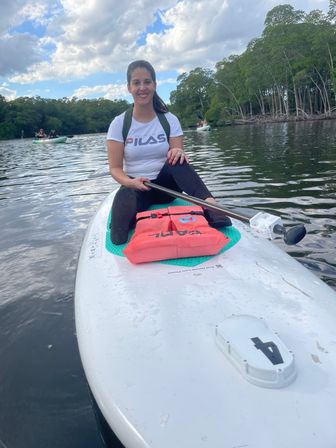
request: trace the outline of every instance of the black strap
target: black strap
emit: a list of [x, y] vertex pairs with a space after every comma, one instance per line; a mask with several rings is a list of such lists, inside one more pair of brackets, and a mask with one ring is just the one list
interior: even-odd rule
[[126, 111], [124, 117], [122, 133], [123, 137], [124, 143], [125, 144], [131, 125], [133, 112], [133, 105], [128, 109]]
[[159, 120], [162, 127], [163, 128], [167, 138], [167, 142], [169, 142], [170, 132], [170, 125], [166, 117], [165, 113], [161, 113], [157, 112], [157, 116]]
[[153, 212], [147, 216], [144, 216], [136, 219], [136, 223], [137, 222], [144, 219], [151, 219], [160, 218], [164, 216], [183, 215], [203, 215], [204, 217], [204, 212], [200, 211], [189, 211], [191, 212], [186, 212], [168, 213], [157, 213]]
[[[126, 110], [124, 117], [122, 132], [124, 143], [125, 144], [131, 126], [133, 113], [133, 106], [134, 108], [133, 104], [129, 109]], [[162, 113], [156, 112], [156, 113], [161, 125], [162, 126], [167, 137], [167, 142], [169, 141], [170, 133], [170, 125], [164, 113]]]

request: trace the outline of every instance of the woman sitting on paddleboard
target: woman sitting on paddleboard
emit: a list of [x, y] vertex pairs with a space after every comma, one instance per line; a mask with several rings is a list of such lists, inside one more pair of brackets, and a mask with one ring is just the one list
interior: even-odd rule
[[[151, 181], [159, 185], [200, 198], [214, 204], [216, 202], [202, 180], [190, 164], [184, 151], [182, 138], [183, 134], [181, 126], [177, 117], [171, 113], [156, 91], [156, 75], [154, 69], [150, 63], [142, 60], [131, 62], [127, 70], [127, 83], [128, 89], [134, 100], [133, 108], [114, 118], [109, 127], [107, 138], [109, 165], [111, 175], [121, 186], [116, 195], [112, 207], [111, 232], [111, 239], [114, 244], [123, 244], [128, 240], [128, 230], [134, 226], [136, 213], [146, 210], [154, 203], [167, 203], [172, 202], [174, 198], [164, 193], [148, 188], [143, 182]], [[205, 209], [205, 216], [212, 227], [230, 226], [231, 222], [229, 218], [221, 214]]]

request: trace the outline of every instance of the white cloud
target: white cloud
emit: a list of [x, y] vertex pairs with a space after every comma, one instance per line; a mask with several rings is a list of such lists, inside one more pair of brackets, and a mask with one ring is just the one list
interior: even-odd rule
[[75, 90], [72, 96], [79, 98], [98, 97], [102, 97], [110, 100], [126, 98], [129, 94], [126, 84], [125, 85], [115, 84], [107, 84], [105, 85], [98, 85], [93, 87], [83, 86]]
[[[155, 14], [163, 3], [156, 0], [149, 1], [139, 0], [127, 7], [123, 2], [111, 2], [107, 0], [86, 1], [78, 8], [78, 0], [63, 0], [64, 14], [55, 18], [48, 30], [59, 34], [54, 39], [55, 49], [50, 62], [43, 62], [33, 65], [27, 73], [19, 74], [10, 79], [14, 82], [30, 82], [55, 78], [67, 80], [75, 77], [80, 78], [95, 72], [124, 70], [130, 61], [137, 58], [146, 58], [162, 69], [177, 68], [181, 70], [199, 65], [213, 64], [233, 50], [240, 52], [243, 48], [243, 42], [255, 36], [249, 26], [251, 35], [246, 38], [246, 27], [240, 24], [241, 35], [236, 26], [232, 26], [232, 14], [237, 14], [232, 0], [209, 0], [205, 8], [203, 0], [190, 0], [165, 2], [166, 11], [161, 10], [161, 17], [170, 28], [164, 32], [148, 34], [145, 45], [140, 47], [136, 45], [136, 41], [148, 26], [154, 22]], [[249, 14], [244, 12], [244, 18], [241, 13], [237, 19], [246, 23]], [[250, 2], [244, 0], [243, 10], [250, 11]], [[262, 2], [259, 1], [255, 6], [257, 10]]]
[[165, 79], [157, 80], [157, 84], [158, 86], [166, 84], [176, 84], [176, 79], [174, 78], [169, 78]]
[[51, 0], [36, 0], [33, 2], [26, 0], [1, 0], [0, 31], [0, 75], [3, 76], [15, 73], [21, 73], [26, 71], [26, 69], [36, 63], [40, 62], [43, 58], [41, 46], [42, 40], [35, 36], [26, 32], [18, 32], [14, 28], [28, 22], [34, 25], [42, 24], [46, 25], [50, 19], [46, 18], [51, 14], [55, 14], [55, 3]]
[[[227, 0], [168, 0], [163, 2], [159, 0], [136, 0], [128, 4], [115, 0], [85, 0], [79, 5], [78, 0], [61, 0], [52, 11], [51, 0], [4, 0], [8, 16], [7, 24], [14, 20], [14, 4], [21, 7], [21, 17], [34, 19], [41, 23], [44, 19], [48, 24], [46, 34], [35, 47], [33, 41], [25, 45], [21, 41], [17, 46], [17, 53], [21, 55], [18, 48], [25, 48], [26, 54], [31, 48], [31, 56], [19, 63], [11, 59], [10, 72], [17, 71], [11, 78], [12, 82], [27, 83], [50, 79], [65, 80], [79, 79], [96, 72], [125, 72], [127, 66], [130, 61], [138, 58], [150, 60], [157, 70], [171, 70], [186, 71], [198, 66], [211, 67], [217, 62], [231, 54], [239, 54], [245, 49], [248, 42], [261, 34], [266, 13], [280, 2], [276, 0]], [[296, 0], [290, 2], [294, 7], [308, 10], [328, 7], [328, 0]], [[147, 34], [145, 44], [141, 46], [137, 45], [138, 38], [155, 22], [158, 11], [167, 29]], [[40, 54], [48, 48], [47, 60], [39, 61]], [[5, 43], [1, 49], [6, 53]], [[52, 13], [52, 20], [48, 17]]]
[[[72, 97], [81, 98], [95, 97], [94, 98], [100, 97], [111, 100], [116, 99], [130, 99], [130, 95], [127, 88], [126, 80], [124, 84], [109, 84], [99, 85], [91, 87], [87, 86], [82, 86], [74, 91]], [[157, 81], [158, 86], [166, 84], [176, 84], [176, 79], [170, 78], [162, 79]]]
[[14, 72], [20, 72], [41, 59], [41, 55], [38, 48], [37, 39], [33, 36], [25, 34], [10, 36], [7, 35], [0, 39], [0, 75], [3, 76], [8, 75]]
[[[170, 28], [161, 34], [151, 34], [147, 36], [146, 45], [143, 49], [143, 57], [152, 61], [159, 70], [166, 70], [173, 67], [180, 71], [187, 71], [198, 66], [205, 67], [213, 67], [215, 63], [232, 54], [239, 54], [244, 51], [250, 40], [261, 35], [264, 27], [266, 13], [281, 2], [277, 0], [226, 0], [182, 0], [173, 7], [162, 13], [162, 20]], [[297, 9], [296, 3], [300, 3], [299, 7], [308, 11], [316, 7], [327, 9], [328, 0], [310, 0], [310, 8], [304, 7], [303, 1], [296, 0], [289, 2]]]
[[1, 3], [0, 27], [0, 34], [6, 33], [9, 27], [16, 25], [17, 18], [16, 20], [17, 13], [24, 5], [27, 2], [24, 0], [2, 0]]
[[9, 101], [14, 100], [16, 97], [16, 91], [11, 89], [7, 86], [7, 83], [2, 83], [4, 84], [0, 85], [0, 95], [1, 95], [7, 99]]
[[213, 67], [215, 63], [232, 54], [239, 54], [245, 49], [247, 44], [252, 38], [260, 36], [263, 29], [263, 24], [266, 13], [278, 2], [274, 0], [255, 0], [252, 5], [251, 0], [242, 0], [238, 2], [233, 0], [208, 0], [205, 6], [204, 0], [184, 0], [162, 14], [163, 20], [170, 28], [163, 34], [158, 35], [154, 34], [147, 36], [146, 46], [144, 50], [145, 58], [151, 59], [160, 69], [167, 69], [174, 65], [181, 71], [189, 70], [197, 66], [208, 67]]
[[36, 0], [34, 1], [26, 1], [22, 9], [18, 11], [17, 18], [22, 21], [27, 20], [34, 21], [39, 24], [48, 25], [52, 20], [51, 16], [59, 13], [62, 9], [60, 5], [56, 2], [51, 0]]

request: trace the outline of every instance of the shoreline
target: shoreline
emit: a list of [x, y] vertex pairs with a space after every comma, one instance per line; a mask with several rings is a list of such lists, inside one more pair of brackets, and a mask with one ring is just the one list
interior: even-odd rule
[[[230, 126], [258, 125], [261, 125], [275, 123], [293, 123], [315, 121], [327, 121], [336, 120], [336, 114], [329, 116], [320, 115], [306, 116], [288, 116], [290, 117], [284, 116], [273, 117], [267, 116], [255, 116], [250, 118], [242, 119], [236, 119], [228, 120], [223, 123], [214, 124], [210, 122], [209, 123], [212, 128], [222, 128]], [[188, 126], [187, 129], [194, 130], [198, 127], [196, 126]]]
[[322, 115], [292, 116], [280, 116], [276, 117], [264, 116], [257, 116], [249, 118], [243, 119], [235, 119], [230, 122], [229, 120], [223, 124], [217, 125], [218, 127], [233, 126], [246, 125], [251, 124], [255, 124], [260, 125], [258, 124], [279, 123], [286, 123], [314, 121], [322, 121], [326, 120], [328, 121], [336, 119], [336, 114], [329, 116]]
[[[327, 121], [336, 120], [336, 113], [329, 116], [320, 115], [304, 116], [288, 116], [290, 117], [284, 116], [273, 117], [267, 116], [255, 116], [250, 118], [242, 119], [236, 119], [228, 120], [223, 123], [214, 124], [210, 122], [209, 123], [212, 128], [222, 128], [230, 126], [258, 125], [274, 123], [293, 123], [315, 121]], [[21, 139], [23, 140], [34, 139], [33, 137], [15, 137], [14, 140]], [[184, 129], [194, 130], [198, 127], [195, 125], [185, 127]], [[14, 139], [12, 138], [0, 138], [0, 141], [7, 141]], [[76, 136], [89, 134], [84, 132], [80, 134], [76, 134]], [[101, 132], [96, 133], [100, 134]], [[74, 135], [70, 136], [73, 137]]]

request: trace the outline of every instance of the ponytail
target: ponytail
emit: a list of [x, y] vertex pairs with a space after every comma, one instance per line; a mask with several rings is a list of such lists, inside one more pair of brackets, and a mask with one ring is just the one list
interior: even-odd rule
[[168, 112], [168, 108], [167, 106], [157, 93], [156, 90], [153, 97], [153, 105], [155, 112], [162, 113], [166, 113]]

